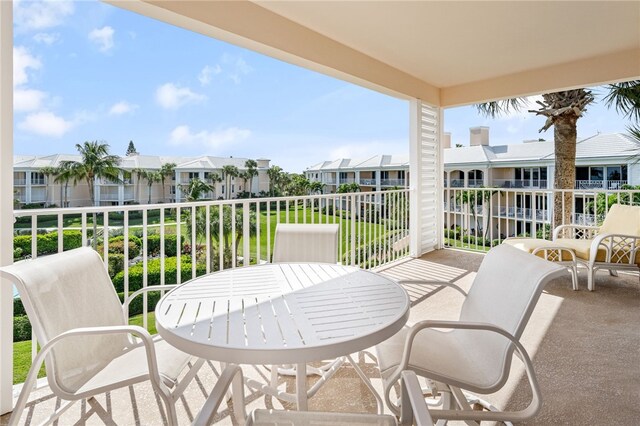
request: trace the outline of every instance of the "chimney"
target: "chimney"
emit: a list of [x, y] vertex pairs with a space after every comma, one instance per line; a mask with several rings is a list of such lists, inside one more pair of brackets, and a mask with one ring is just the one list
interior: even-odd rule
[[443, 135], [443, 137], [441, 145], [443, 149], [451, 148], [451, 133], [449, 132], [444, 132]]
[[489, 146], [489, 127], [485, 126], [480, 126], [476, 127], [470, 127], [470, 146]]

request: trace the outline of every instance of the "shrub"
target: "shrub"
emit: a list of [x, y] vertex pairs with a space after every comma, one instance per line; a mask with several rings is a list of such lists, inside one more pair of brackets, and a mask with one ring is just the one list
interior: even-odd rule
[[[109, 253], [120, 254], [124, 255], [124, 236], [117, 236], [109, 239], [109, 243], [108, 250]], [[132, 259], [139, 255], [141, 250], [142, 244], [141, 240], [137, 237], [133, 235], [129, 235], [129, 248], [128, 255], [129, 259]], [[97, 251], [102, 254], [105, 247], [101, 244], [97, 247]]]
[[[164, 237], [165, 256], [171, 257], [176, 256], [177, 252], [176, 246], [177, 242], [177, 236], [174, 234], [169, 234]], [[149, 255], [156, 256], [160, 254], [160, 234], [152, 234], [147, 237], [147, 247]], [[184, 241], [184, 237], [181, 235], [181, 246]]]
[[[129, 309], [128, 313], [129, 317], [141, 314], [143, 313], [143, 305], [144, 297], [142, 294], [134, 298], [129, 305]], [[147, 293], [147, 304], [148, 312], [153, 312], [155, 308], [161, 297], [161, 291], [154, 291]], [[118, 296], [123, 304], [124, 302], [124, 292], [119, 292]], [[131, 294], [132, 292], [128, 293]]]
[[[58, 232], [52, 232], [45, 234], [37, 235], [37, 247], [38, 255], [44, 255], [58, 252]], [[64, 251], [76, 248], [81, 247], [82, 243], [82, 235], [80, 231], [72, 230], [63, 231], [63, 247]], [[14, 255], [17, 248], [22, 249], [22, 256], [28, 256], [32, 254], [31, 249], [31, 244], [32, 240], [31, 235], [23, 235], [14, 237]]]
[[21, 315], [19, 316], [14, 316], [13, 321], [13, 341], [16, 342], [22, 341], [31, 340], [31, 325], [26, 315]]
[[18, 247], [14, 249], [13, 254], [13, 258], [15, 259], [19, 259], [23, 257], [23, 249], [19, 247]]
[[[129, 268], [129, 291], [135, 291], [142, 288], [143, 280], [143, 264], [139, 263]], [[160, 272], [161, 259], [154, 259], [147, 262], [147, 285], [160, 285], [161, 270]], [[167, 257], [165, 260], [165, 270], [164, 275], [166, 284], [176, 284], [177, 264], [176, 257]], [[191, 279], [191, 256], [181, 256], [181, 283]], [[124, 272], [122, 271], [114, 276], [113, 282], [117, 292], [124, 292]], [[206, 267], [203, 263], [196, 266], [196, 276], [206, 274]]]
[[14, 298], [13, 303], [13, 316], [19, 316], [26, 315], [26, 312], [20, 298]]
[[109, 254], [108, 261], [108, 271], [109, 275], [112, 279], [120, 272], [124, 270], [124, 255], [122, 254], [112, 253], [114, 254]]

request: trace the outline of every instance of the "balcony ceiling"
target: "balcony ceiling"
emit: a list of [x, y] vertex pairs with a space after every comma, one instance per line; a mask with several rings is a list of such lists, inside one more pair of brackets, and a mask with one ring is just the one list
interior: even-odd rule
[[340, 78], [401, 97], [417, 97], [436, 105], [451, 106], [488, 100], [640, 78], [640, 2], [583, 1], [561, 2], [513, 1], [509, 2], [381, 1], [240, 1], [236, 2], [143, 0], [125, 1], [106, 0], [113, 4]]

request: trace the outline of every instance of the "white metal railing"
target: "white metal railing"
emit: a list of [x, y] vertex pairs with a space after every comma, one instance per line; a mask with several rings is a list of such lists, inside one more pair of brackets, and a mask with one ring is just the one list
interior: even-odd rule
[[14, 178], [13, 183], [14, 185], [21, 186], [26, 185], [26, 180], [27, 179], [23, 178], [18, 179]]
[[361, 184], [359, 185], [375, 186], [376, 184], [376, 179], [366, 178], [361, 178], [359, 182]]
[[508, 188], [536, 188], [547, 189], [547, 180], [541, 180], [537, 179], [535, 180], [525, 179], [527, 180], [519, 179], [493, 179], [492, 183], [493, 187]]
[[467, 184], [467, 186], [472, 188], [482, 186], [484, 185], [484, 180], [482, 179], [468, 179]]
[[44, 185], [46, 184], [46, 180], [43, 178], [33, 178], [33, 177], [30, 179], [31, 185]]
[[[140, 287], [179, 283], [205, 273], [255, 264], [270, 262], [277, 223], [330, 223], [339, 225], [339, 262], [368, 269], [389, 263], [409, 255], [409, 189], [385, 191], [291, 197], [225, 200], [168, 204], [134, 205], [26, 210], [15, 210], [15, 232], [20, 240], [14, 240], [16, 259], [41, 256], [81, 246], [92, 246], [100, 253], [117, 289], [124, 297]], [[142, 304], [143, 326], [147, 327], [148, 299], [146, 292]], [[33, 355], [37, 351], [36, 341], [32, 339]]]
[[404, 186], [405, 184], [405, 179], [382, 179], [381, 181], [381, 185], [384, 186]]
[[576, 180], [575, 185], [575, 189], [606, 189], [613, 190], [622, 189], [622, 185], [627, 185], [627, 181], [625, 180]]
[[554, 201], [557, 195], [561, 201], [564, 214], [560, 214], [559, 220], [562, 224], [573, 223], [583, 225], [600, 225], [605, 218], [610, 206], [615, 203], [640, 205], [640, 189], [598, 189], [578, 190], [484, 188], [458, 188], [446, 187], [444, 191], [445, 244], [451, 247], [485, 251], [507, 237], [527, 235], [548, 239], [552, 236], [554, 217]]

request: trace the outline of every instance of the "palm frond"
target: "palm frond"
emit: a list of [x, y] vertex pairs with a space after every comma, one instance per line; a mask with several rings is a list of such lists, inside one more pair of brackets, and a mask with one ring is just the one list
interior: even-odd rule
[[603, 99], [608, 108], [614, 105], [616, 112], [621, 113], [626, 117], [636, 122], [640, 123], [640, 80], [634, 80], [632, 81], [610, 84], [607, 87], [609, 92]]
[[510, 113], [511, 112], [518, 111], [527, 105], [526, 98], [512, 98], [498, 101], [494, 101], [478, 104], [476, 106], [478, 113], [486, 117], [493, 118]]

